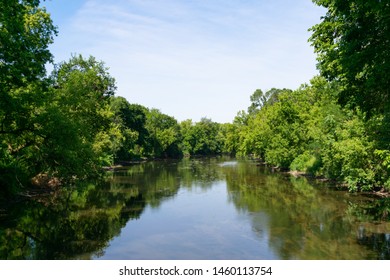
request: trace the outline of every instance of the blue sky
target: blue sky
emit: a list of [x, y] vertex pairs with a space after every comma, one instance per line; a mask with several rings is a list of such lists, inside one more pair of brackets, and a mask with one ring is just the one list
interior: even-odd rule
[[105, 62], [111, 75], [116, 78], [118, 88], [117, 95], [125, 97], [130, 103], [137, 103], [150, 108], [156, 108], [180, 121], [187, 119], [198, 121], [204, 116], [218, 122], [231, 122], [238, 111], [245, 109], [250, 105], [249, 97], [258, 88], [266, 91], [274, 87], [295, 89], [307, 82], [317, 73], [315, 56], [312, 48], [307, 41], [310, 35], [307, 29], [319, 22], [324, 10], [316, 6], [309, 0], [128, 0], [48, 0], [43, 2], [60, 32], [51, 48], [57, 62], [67, 60], [74, 54], [91, 55]]

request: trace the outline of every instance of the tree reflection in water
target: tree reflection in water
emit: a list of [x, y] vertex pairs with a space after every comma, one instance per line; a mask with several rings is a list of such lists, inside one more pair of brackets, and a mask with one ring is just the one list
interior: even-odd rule
[[121, 235], [122, 230], [128, 222], [134, 219], [141, 219], [146, 206], [158, 210], [163, 204], [168, 203], [177, 195], [180, 189], [188, 191], [196, 187], [208, 192], [215, 182], [225, 182], [228, 196], [227, 205], [233, 205], [237, 212], [249, 219], [255, 240], [268, 240], [268, 247], [281, 259], [389, 259], [390, 226], [389, 219], [390, 200], [376, 198], [334, 190], [328, 186], [311, 182], [304, 178], [296, 178], [278, 173], [274, 173], [249, 161], [227, 162], [223, 159], [189, 159], [181, 161], [151, 162], [135, 165], [112, 173], [106, 181], [65, 188], [54, 198], [25, 201], [14, 205], [1, 212], [0, 221], [0, 259], [87, 259], [102, 256], [114, 238]]

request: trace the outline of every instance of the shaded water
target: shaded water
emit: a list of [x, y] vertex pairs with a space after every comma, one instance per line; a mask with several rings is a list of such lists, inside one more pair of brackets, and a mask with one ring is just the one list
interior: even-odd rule
[[351, 194], [323, 184], [315, 184], [304, 178], [295, 178], [285, 174], [275, 173], [250, 161], [234, 161], [221, 159], [207, 159], [143, 163], [112, 173], [104, 184], [85, 184], [76, 188], [69, 188], [56, 196], [43, 198], [38, 201], [22, 202], [9, 208], [0, 207], [0, 259], [390, 259], [390, 199], [375, 199], [361, 194]]

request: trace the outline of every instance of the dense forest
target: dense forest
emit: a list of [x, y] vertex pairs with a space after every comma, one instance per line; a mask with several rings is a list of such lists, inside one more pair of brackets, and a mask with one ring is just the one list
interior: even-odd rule
[[[48, 48], [57, 34], [57, 29], [39, 0], [0, 0], [0, 29], [0, 185], [3, 198], [35, 184], [68, 184], [101, 174], [103, 167], [134, 160], [172, 158], [228, 154], [236, 156], [257, 158], [270, 166], [284, 170], [297, 171], [334, 180], [346, 184], [351, 191], [390, 190], [390, 81], [388, 75], [390, 71], [390, 7], [389, 1], [337, 0], [313, 0], [316, 4], [326, 8], [327, 12], [319, 24], [312, 27], [309, 41], [317, 54], [320, 75], [295, 90], [274, 88], [265, 92], [257, 88], [250, 97], [250, 107], [237, 113], [232, 123], [219, 124], [206, 117], [197, 122], [187, 120], [180, 122], [156, 109], [132, 103], [120, 96], [115, 96], [116, 84], [104, 63], [93, 57], [72, 56], [68, 61], [55, 63]], [[47, 73], [47, 64], [54, 64], [54, 71]]]

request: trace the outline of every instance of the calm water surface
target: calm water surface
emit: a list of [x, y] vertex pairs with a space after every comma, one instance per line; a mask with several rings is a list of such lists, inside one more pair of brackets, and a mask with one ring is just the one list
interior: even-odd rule
[[72, 188], [54, 196], [42, 198], [36, 201], [22, 202], [11, 207], [0, 207], [0, 259], [390, 259], [390, 199], [376, 199], [360, 194], [351, 194], [328, 185], [311, 182], [304, 178], [295, 178], [286, 174], [274, 173], [251, 161], [239, 161], [216, 158], [142, 163], [111, 173], [106, 183], [88, 184]]

